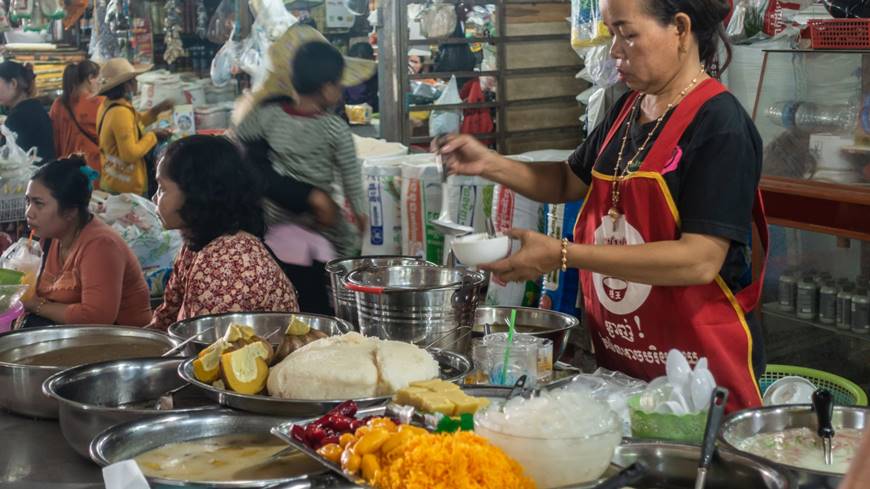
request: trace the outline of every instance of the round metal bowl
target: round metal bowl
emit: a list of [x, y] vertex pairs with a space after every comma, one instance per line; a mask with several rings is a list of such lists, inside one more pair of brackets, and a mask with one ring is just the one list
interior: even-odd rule
[[213, 327], [213, 332], [207, 333], [188, 344], [187, 354], [195, 355], [224, 335], [231, 324], [239, 324], [252, 327], [258, 335], [265, 337], [279, 329], [278, 334], [270, 340], [275, 344], [280, 343], [281, 336], [293, 318], [297, 317], [308, 324], [313, 329], [325, 332], [330, 336], [347, 333], [353, 330], [351, 324], [346, 321], [333, 317], [315, 314], [297, 313], [229, 313], [217, 315], [203, 316], [178, 322], [169, 327], [168, 332], [170, 336], [180, 341], [186, 340], [191, 336]]
[[[264, 416], [256, 416], [224, 410], [218, 410], [192, 414], [172, 415], [131, 422], [113, 427], [97, 436], [90, 446], [91, 460], [102, 466], [129, 459], [165, 445], [227, 435], [261, 434], [268, 437], [272, 428], [286, 420]], [[249, 487], [269, 487], [298, 480], [302, 488], [304, 482], [319, 479], [325, 471], [318, 463], [300, 453], [289, 456], [287, 462], [298, 468], [299, 475], [285, 479], [226, 481], [185, 481], [148, 477], [152, 487], [213, 487], [226, 488]]]
[[[214, 400], [223, 406], [259, 414], [302, 418], [321, 415], [348, 399], [321, 400], [302, 400], [284, 399], [263, 395], [246, 395], [227, 390], [219, 389], [195, 379], [192, 363], [195, 359], [188, 359], [180, 364], [178, 370], [179, 376], [196, 387], [204, 391], [206, 396]], [[471, 370], [471, 362], [466, 356], [450, 351], [434, 349], [429, 350], [438, 362], [440, 366], [442, 379], [454, 382], [464, 379]], [[361, 408], [385, 403], [393, 396], [381, 396], [369, 398], [353, 399]]]
[[111, 426], [135, 420], [174, 413], [178, 414], [218, 408], [196, 389], [183, 389], [171, 397], [178, 408], [167, 410], [157, 410], [159, 396], [186, 384], [176, 373], [182, 358], [147, 358], [122, 360], [86, 365], [62, 371], [49, 377], [43, 385], [43, 393], [59, 403], [59, 422], [62, 433], [71, 447], [84, 457], [89, 458], [89, 446], [94, 437]]
[[506, 322], [510, 317], [513, 310], [517, 311], [516, 321], [519, 333], [550, 339], [553, 343], [553, 361], [557, 362], [564, 352], [572, 330], [580, 326], [578, 318], [559, 312], [535, 308], [517, 307], [479, 307], [476, 312], [473, 330], [473, 336], [478, 337], [484, 335], [485, 325], [490, 325], [491, 332], [507, 332], [508, 328]]
[[[613, 465], [603, 477], [605, 479], [617, 473], [620, 469], [628, 466], [639, 460], [644, 461], [649, 468], [648, 474], [640, 481], [630, 485], [636, 489], [694, 489], [701, 447], [694, 445], [660, 442], [642, 442], [629, 440], [616, 448], [612, 461]], [[705, 489], [796, 489], [797, 485], [792, 475], [757, 459], [720, 447], [716, 453], [706, 479]], [[604, 479], [589, 484], [579, 486], [575, 489], [592, 489]]]
[[[112, 348], [106, 348], [100, 351], [100, 358], [84, 359], [76, 365], [55, 366], [26, 363], [29, 358], [63, 348], [92, 347], [96, 345], [128, 344], [140, 342], [144, 345], [155, 343], [165, 346], [165, 352], [179, 343], [162, 332], [133, 327], [74, 325], [24, 329], [0, 335], [0, 393], [0, 407], [22, 415], [43, 418], [58, 418], [58, 405], [56, 401], [43, 395], [42, 384], [49, 376], [71, 367], [94, 362], [123, 358], [124, 353]], [[152, 356], [157, 352], [151, 351], [140, 356]]]
[[[749, 409], [732, 414], [723, 423], [719, 436], [720, 443], [735, 451], [741, 441], [759, 433], [777, 432], [792, 428], [809, 427], [814, 433], [817, 428], [817, 419], [811, 405], [791, 405], [789, 406], [774, 406], [757, 409]], [[786, 465], [765, 459], [769, 463], [794, 473], [798, 480], [800, 488], [836, 488], [843, 478], [843, 474], [816, 471], [794, 466]], [[832, 423], [835, 430], [846, 428], [868, 430], [870, 418], [870, 408], [835, 406]]]

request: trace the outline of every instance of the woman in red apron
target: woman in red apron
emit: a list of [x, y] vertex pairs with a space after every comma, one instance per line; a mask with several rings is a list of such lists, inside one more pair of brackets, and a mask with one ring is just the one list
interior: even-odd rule
[[482, 175], [538, 201], [563, 202], [585, 197], [572, 244], [526, 230], [511, 230], [511, 236], [522, 241], [522, 249], [510, 257], [486, 267], [505, 280], [531, 280], [560, 267], [580, 268], [586, 323], [591, 330], [598, 364], [648, 381], [665, 373], [666, 353], [676, 347], [693, 363], [705, 356], [718, 383], [730, 389], [729, 410], [758, 406], [761, 402], [757, 379], [764, 367], [759, 324], [750, 314], [759, 301], [761, 276], [753, 282], [748, 260], [753, 220], [757, 227], [763, 248], [767, 248], [767, 228], [758, 191], [762, 153], [760, 136], [742, 107], [709, 72], [718, 67], [718, 39], [724, 39], [722, 22], [730, 10], [727, 0], [600, 0], [602, 17], [613, 36], [611, 52], [622, 79], [631, 90], [565, 163], [527, 165], [492, 153], [469, 136], [455, 136], [439, 143], [453, 173]]

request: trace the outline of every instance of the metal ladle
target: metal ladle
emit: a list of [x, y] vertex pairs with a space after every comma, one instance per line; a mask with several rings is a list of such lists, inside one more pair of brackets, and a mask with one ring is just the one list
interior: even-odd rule
[[446, 235], [460, 236], [474, 232], [474, 228], [453, 222], [450, 201], [450, 195], [448, 181], [448, 172], [440, 151], [441, 141], [439, 137], [436, 141], [439, 147], [435, 154], [435, 158], [441, 175], [441, 187], [442, 195], [441, 210], [438, 218], [431, 222], [439, 231]]

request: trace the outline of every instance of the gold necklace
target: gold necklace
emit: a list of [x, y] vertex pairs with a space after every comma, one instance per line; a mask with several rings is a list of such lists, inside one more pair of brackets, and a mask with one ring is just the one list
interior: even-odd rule
[[629, 170], [642, 154], [668, 113], [691, 91], [705, 71], [702, 65], [701, 70], [686, 88], [681, 91], [674, 101], [670, 103], [656, 121], [656, 123], [636, 152], [633, 157], [622, 165], [624, 152], [631, 129], [632, 122], [636, 116], [640, 105], [645, 95], [639, 96], [635, 102], [626, 124], [625, 132], [622, 139], [614, 171], [611, 189], [611, 206], [608, 213], [612, 220], [613, 228], [615, 233], [618, 219], [622, 215], [619, 210], [620, 194], [620, 185], [630, 172]]

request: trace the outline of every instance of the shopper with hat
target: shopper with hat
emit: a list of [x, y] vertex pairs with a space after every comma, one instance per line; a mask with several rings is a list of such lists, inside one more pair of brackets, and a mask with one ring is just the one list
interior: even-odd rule
[[141, 195], [149, 195], [149, 181], [154, 181], [153, 166], [149, 169], [148, 157], [159, 142], [169, 139], [171, 135], [170, 130], [162, 129], [146, 133], [144, 127], [154, 123], [160, 113], [172, 109], [174, 103], [168, 100], [160, 103], [147, 112], [141, 113], [136, 111], [131, 102], [132, 96], [137, 90], [137, 76], [151, 69], [151, 66], [134, 67], [124, 58], [112, 58], [100, 70], [101, 84], [100, 94], [106, 97], [99, 111], [97, 127], [103, 174], [101, 180], [101, 186], [103, 190], [114, 193], [133, 193]]

